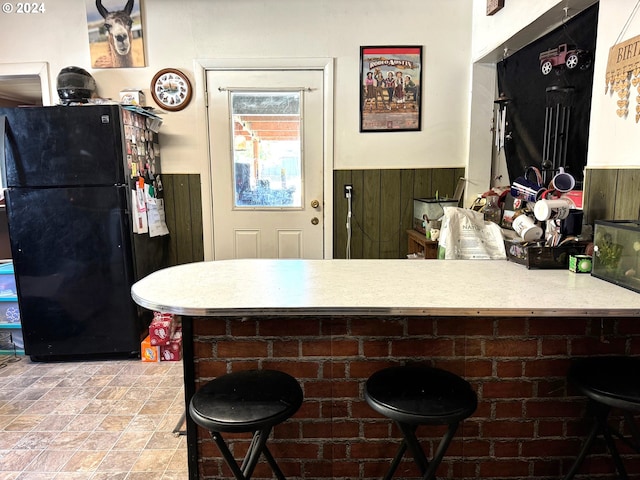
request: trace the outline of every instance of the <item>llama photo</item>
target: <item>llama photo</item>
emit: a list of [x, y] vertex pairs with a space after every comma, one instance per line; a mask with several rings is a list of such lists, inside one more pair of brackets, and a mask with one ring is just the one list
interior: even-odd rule
[[119, 68], [142, 67], [146, 65], [145, 61], [141, 15], [140, 0], [86, 0], [88, 30], [92, 68]]

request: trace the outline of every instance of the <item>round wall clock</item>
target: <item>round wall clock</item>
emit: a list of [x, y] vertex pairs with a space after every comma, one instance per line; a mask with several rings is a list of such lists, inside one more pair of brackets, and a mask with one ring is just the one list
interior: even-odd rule
[[192, 87], [186, 75], [177, 69], [168, 68], [159, 71], [153, 78], [150, 88], [153, 99], [161, 108], [171, 111], [179, 111], [186, 107], [190, 101], [192, 94]]

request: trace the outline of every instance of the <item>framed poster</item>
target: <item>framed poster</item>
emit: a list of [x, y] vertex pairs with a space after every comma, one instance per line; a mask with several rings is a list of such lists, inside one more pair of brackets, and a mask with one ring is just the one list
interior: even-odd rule
[[365, 46], [360, 48], [360, 132], [416, 131], [421, 129], [421, 92], [422, 46]]
[[92, 68], [121, 68], [142, 67], [146, 66], [143, 38], [142, 18], [140, 0], [85, 0], [87, 19], [90, 54]]

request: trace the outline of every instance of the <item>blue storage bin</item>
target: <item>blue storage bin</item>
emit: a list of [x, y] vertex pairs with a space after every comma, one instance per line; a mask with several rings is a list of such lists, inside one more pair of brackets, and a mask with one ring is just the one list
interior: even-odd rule
[[0, 266], [0, 298], [11, 297], [16, 297], [17, 295], [16, 281], [15, 280], [13, 264], [11, 262], [2, 264]]

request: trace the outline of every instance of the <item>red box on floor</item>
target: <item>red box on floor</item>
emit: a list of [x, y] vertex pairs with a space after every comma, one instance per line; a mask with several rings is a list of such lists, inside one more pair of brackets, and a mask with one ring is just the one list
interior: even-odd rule
[[182, 332], [180, 327], [178, 327], [172, 336], [170, 341], [168, 345], [160, 346], [160, 361], [180, 361], [182, 358]]
[[144, 362], [158, 362], [160, 355], [160, 346], [152, 346], [150, 340], [149, 334], [141, 343], [141, 360]]
[[175, 328], [174, 316], [171, 314], [165, 314], [158, 312], [154, 312], [154, 318], [149, 326], [149, 332], [150, 342], [152, 346], [160, 346], [169, 344]]

